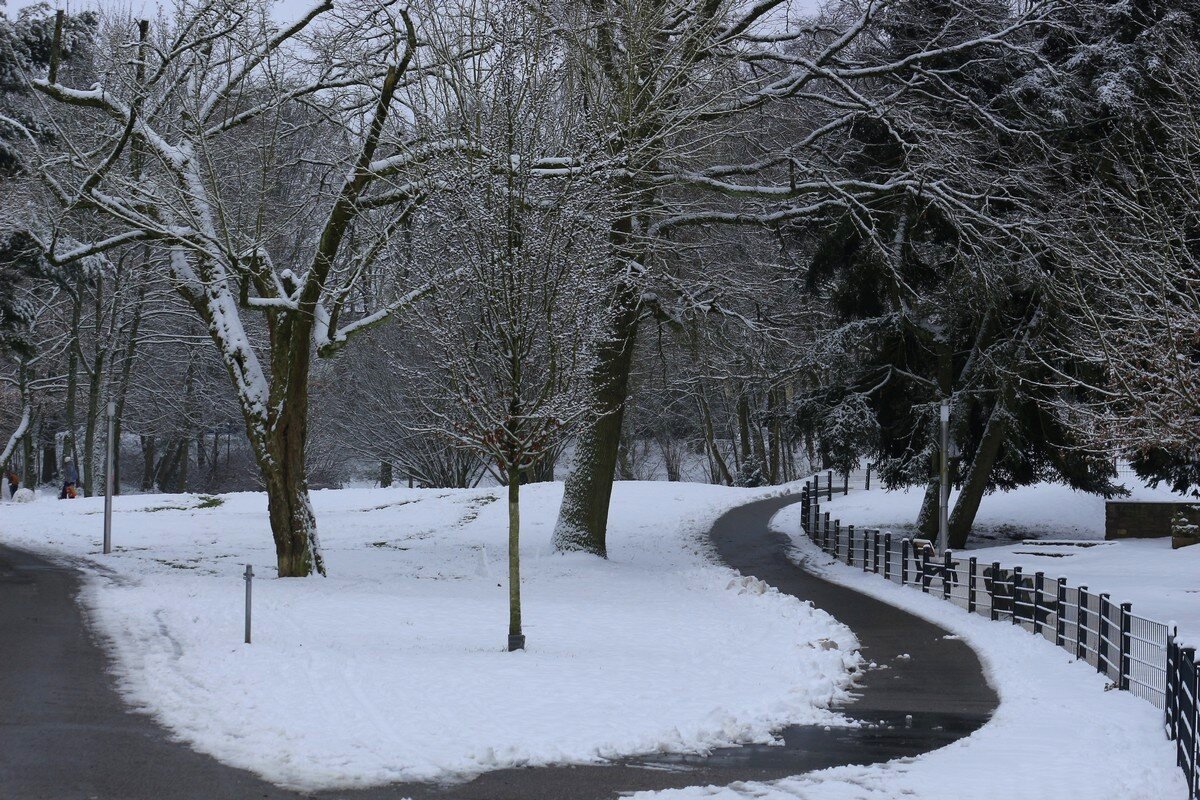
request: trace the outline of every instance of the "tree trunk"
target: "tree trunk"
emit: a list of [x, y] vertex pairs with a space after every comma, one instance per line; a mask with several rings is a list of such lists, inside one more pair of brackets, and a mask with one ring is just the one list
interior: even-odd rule
[[953, 549], [964, 548], [983, 496], [987, 488], [992, 469], [998, 457], [1005, 437], [1007, 416], [1007, 410], [1002, 398], [992, 410], [983, 434], [949, 519], [949, 547]]
[[520, 565], [519, 542], [520, 521], [519, 506], [520, 480], [519, 470], [512, 466], [508, 474], [508, 501], [509, 523], [508, 559], [509, 573], [509, 620], [508, 651], [523, 650], [525, 646], [525, 638], [522, 631], [520, 586]]
[[387, 488], [391, 486], [393, 482], [393, 464], [389, 461], [380, 461], [380, 473], [379, 481], [381, 488]]
[[940, 480], [935, 476], [927, 484], [916, 523], [916, 527], [919, 533], [925, 538], [933, 540], [937, 538], [939, 523]]
[[52, 483], [58, 474], [57, 450], [55, 441], [52, 439], [47, 443], [42, 445], [42, 460], [41, 483]]
[[142, 492], [151, 492], [154, 487], [156, 471], [155, 466], [156, 458], [155, 437], [151, 435], [141, 435], [140, 439], [142, 447], [143, 469], [141, 488]]
[[612, 327], [598, 349], [597, 361], [588, 378], [594, 403], [593, 415], [584, 421], [577, 441], [574, 468], [564, 487], [564, 494], [553, 538], [557, 551], [583, 551], [606, 557], [606, 535], [609, 507], [617, 459], [640, 308], [637, 303], [636, 286], [626, 285], [621, 288], [622, 295]]

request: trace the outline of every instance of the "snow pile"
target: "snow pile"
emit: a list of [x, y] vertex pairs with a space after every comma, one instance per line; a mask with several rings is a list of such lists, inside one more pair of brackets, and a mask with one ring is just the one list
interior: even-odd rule
[[[505, 766], [594, 760], [635, 752], [696, 751], [740, 741], [770, 741], [770, 731], [789, 723], [837, 723], [829, 704], [844, 697], [856, 642], [849, 630], [823, 612], [711, 563], [703, 535], [718, 513], [763, 493], [692, 484], [622, 483], [614, 495], [608, 560], [553, 554], [549, 543], [562, 485], [541, 483], [524, 489], [522, 559], [526, 653], [503, 653], [507, 630], [506, 510], [497, 490], [348, 490], [315, 492], [314, 499], [330, 578], [276, 580], [263, 495], [118, 497], [115, 502], [113, 555], [100, 556], [101, 498], [12, 506], [0, 523], [0, 542], [76, 556], [91, 575], [82, 596], [96, 626], [114, 647], [120, 684], [129, 699], [194, 747], [279, 784], [304, 789], [454, 778]], [[254, 645], [242, 645], [245, 563], [255, 567]]]
[[1160, 713], [1148, 704], [1124, 692], [1104, 692], [1105, 682], [1090, 666], [1074, 662], [1066, 653], [1022, 630], [989, 621], [936, 598], [834, 562], [799, 533], [799, 510], [794, 505], [777, 515], [772, 525], [794, 537], [799, 557], [829, 579], [908, 610], [942, 626], [968, 642], [979, 655], [1002, 702], [990, 722], [971, 736], [925, 755], [872, 766], [832, 768], [769, 784], [749, 783], [654, 793], [657, 800], [746, 800], [904, 800], [960, 800], [965, 797], [1000, 798], [1088, 798], [1092, 800], [1182, 800], [1187, 797], [1186, 781], [1175, 765], [1174, 746], [1163, 735]]

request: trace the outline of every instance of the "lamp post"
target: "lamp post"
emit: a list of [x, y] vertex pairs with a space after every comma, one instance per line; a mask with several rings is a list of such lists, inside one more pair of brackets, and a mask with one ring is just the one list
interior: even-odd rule
[[116, 410], [115, 403], [110, 401], [107, 406], [107, 430], [106, 453], [104, 521], [103, 553], [108, 555], [111, 551], [112, 509], [114, 487], [114, 440], [115, 416]]
[[948, 400], [943, 400], [940, 409], [941, 433], [940, 458], [940, 487], [939, 510], [938, 544], [939, 552], [944, 553], [948, 547], [948, 511], [949, 489], [948, 474], [949, 452], [949, 430], [950, 406]]

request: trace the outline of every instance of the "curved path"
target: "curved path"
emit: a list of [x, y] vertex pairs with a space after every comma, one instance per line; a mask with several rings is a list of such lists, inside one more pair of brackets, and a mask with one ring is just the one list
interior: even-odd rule
[[831, 766], [872, 763], [927, 752], [967, 735], [984, 723], [997, 703], [973, 651], [940, 628], [893, 607], [813, 576], [790, 563], [786, 537], [768, 531], [768, 519], [796, 497], [779, 497], [730, 510], [714, 524], [711, 535], [717, 553], [728, 565], [828, 610], [854, 630], [868, 659], [890, 668], [868, 671], [860, 680], [859, 697], [844, 712], [872, 724], [854, 728], [789, 727], [780, 733], [785, 745], [724, 748], [705, 756], [640, 756], [606, 764], [498, 770], [459, 785], [399, 784], [368, 790], [305, 795], [277, 788], [242, 770], [228, 767], [171, 739], [149, 717], [128, 711], [112, 686], [106, 655], [91, 639], [75, 600], [79, 573], [22, 552], [0, 547], [0, 795], [9, 800], [179, 800], [320, 798], [354, 800], [476, 800], [604, 800], [631, 791], [781, 778]]

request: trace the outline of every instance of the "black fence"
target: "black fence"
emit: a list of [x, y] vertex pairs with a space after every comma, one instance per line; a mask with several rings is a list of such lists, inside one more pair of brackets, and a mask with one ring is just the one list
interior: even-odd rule
[[948, 551], [937, 558], [930, 543], [873, 529], [844, 526], [821, 509], [821, 499], [848, 492], [849, 486], [828, 474], [806, 482], [801, 501], [803, 528], [808, 537], [826, 553], [845, 564], [950, 601], [972, 613], [1016, 625], [1057, 645], [1090, 665], [1109, 680], [1112, 688], [1130, 692], [1164, 711], [1166, 733], [1177, 745], [1177, 763], [1186, 775], [1190, 800], [1200, 799], [1200, 772], [1197, 768], [1200, 721], [1200, 671], [1195, 648], [1178, 643], [1173, 626], [1135, 615], [1129, 602], [1114, 602], [1108, 593], [1094, 591], [1085, 586], [1068, 586], [1066, 577], [1047, 577], [1042, 571], [1027, 573], [1020, 567], [962, 557]]

